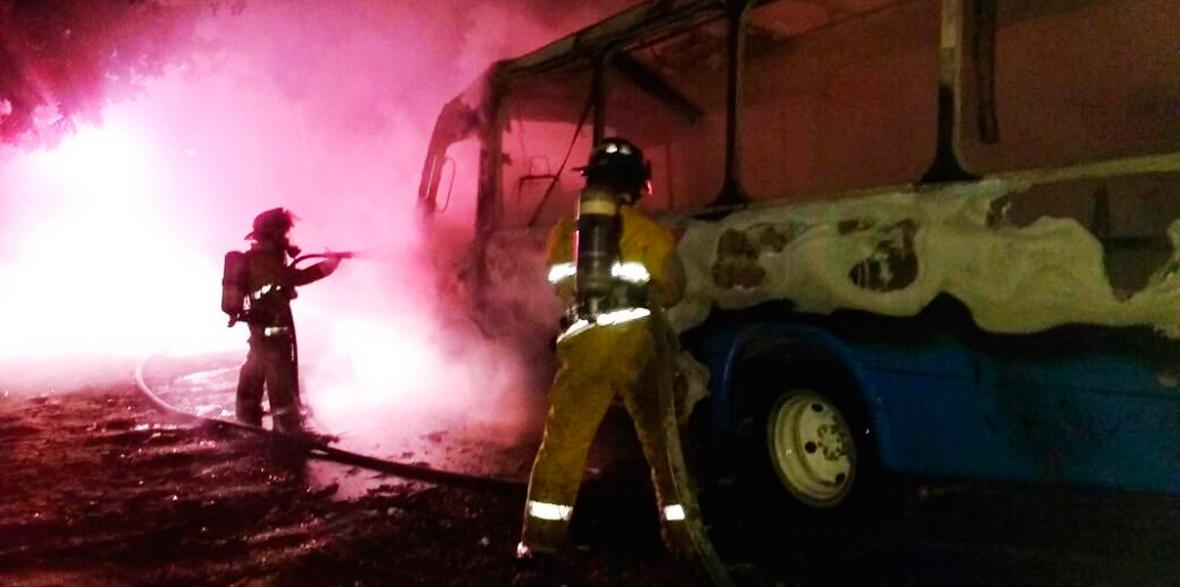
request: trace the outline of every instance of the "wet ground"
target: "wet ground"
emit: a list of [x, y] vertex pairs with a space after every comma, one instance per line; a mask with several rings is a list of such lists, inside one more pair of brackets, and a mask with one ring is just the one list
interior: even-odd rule
[[[522, 564], [513, 559], [524, 495], [522, 486], [443, 486], [415, 482], [330, 463], [302, 461], [259, 437], [178, 422], [161, 413], [130, 383], [29, 398], [0, 398], [0, 585], [705, 585], [694, 566], [671, 559], [662, 550], [643, 463], [625, 455], [628, 441], [615, 432], [626, 420], [608, 421], [575, 518], [573, 545], [554, 562]], [[809, 528], [729, 497], [724, 486], [705, 491], [713, 537], [739, 584], [762, 585], [1180, 585], [1180, 499], [1164, 496], [1131, 496], [1062, 488], [1050, 491], [976, 486], [968, 483], [903, 480], [887, 510], [867, 510], [845, 528]], [[388, 450], [422, 462], [477, 466], [501, 476], [519, 475], [535, 445], [478, 444], [472, 429], [403, 434], [405, 445]], [[218, 376], [211, 369], [156, 369], [156, 382], [177, 386]]]
[[[28, 399], [0, 399], [0, 564], [1, 585], [676, 585], [700, 583], [692, 571], [662, 554], [654, 519], [642, 495], [621, 501], [612, 497], [618, 484], [636, 484], [641, 495], [642, 479], [595, 481], [586, 488], [585, 520], [575, 529], [579, 538], [566, 554], [547, 565], [517, 563], [512, 555], [518, 536], [523, 490], [513, 488], [447, 487], [405, 482], [358, 469], [341, 469], [336, 475], [368, 478], [370, 487], [359, 498], [337, 499], [337, 485], [311, 481], [306, 466], [254, 437], [176, 424], [160, 413], [129, 385]], [[607, 516], [592, 515], [609, 508]]]
[[[355, 408], [342, 414], [314, 412], [308, 426], [336, 437], [334, 447], [383, 459], [526, 483], [541, 433], [539, 420], [526, 425], [501, 423], [463, 410], [433, 410], [405, 405], [378, 408], [376, 415]], [[234, 392], [242, 359], [241, 353], [225, 353], [191, 356], [152, 355], [143, 365], [142, 373], [145, 385], [163, 402], [182, 411], [204, 417], [233, 420], [234, 414]], [[346, 496], [364, 491], [366, 484], [349, 478], [336, 480]], [[600, 451], [590, 466], [595, 469], [606, 468]], [[332, 471], [316, 469], [312, 473], [315, 479]], [[316, 406], [316, 397], [311, 395], [309, 408]], [[263, 425], [271, 426], [268, 416]]]

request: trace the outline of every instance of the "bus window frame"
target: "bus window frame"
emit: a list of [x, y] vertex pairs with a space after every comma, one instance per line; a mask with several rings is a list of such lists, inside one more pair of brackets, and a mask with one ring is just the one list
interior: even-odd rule
[[[535, 76], [543, 76], [558, 70], [582, 69], [592, 76], [592, 128], [596, 139], [604, 132], [605, 105], [601, 85], [611, 52], [625, 51], [684, 32], [707, 21], [730, 18], [730, 24], [741, 21], [750, 6], [787, 0], [751, 3], [738, 0], [698, 11], [692, 18], [599, 33], [597, 28], [607, 20], [551, 45], [555, 57], [541, 58], [534, 54], [496, 64], [487, 83], [488, 92], [484, 107], [486, 116], [478, 129], [482, 142], [480, 180], [477, 209], [477, 234], [486, 236], [498, 231], [530, 230], [542, 228], [537, 222], [521, 227], [504, 225], [500, 213], [504, 196], [500, 170], [503, 161], [500, 152], [506, 115], [500, 101], [506, 90]], [[938, 137], [928, 172], [908, 184], [859, 188], [850, 193], [871, 193], [893, 188], [910, 188], [952, 182], [977, 181], [983, 177], [972, 170], [964, 148], [966, 141], [994, 141], [994, 97], [988, 87], [994, 82], [994, 40], [996, 21], [992, 12], [994, 0], [942, 0], [940, 4], [939, 74], [936, 111]], [[668, 210], [659, 216], [716, 218], [746, 208], [780, 204], [778, 197], [754, 201], [729, 198], [716, 200], [703, 208]], [[740, 129], [728, 121], [726, 148], [739, 155]], [[740, 84], [747, 64], [739, 57], [726, 85]], [[740, 34], [729, 42], [728, 58], [740, 49], [747, 30], [740, 26], [732, 28]], [[826, 199], [850, 192], [820, 189], [807, 195], [807, 200]], [[727, 159], [727, 168], [732, 166], [740, 188], [741, 168]], [[740, 117], [741, 104], [731, 106], [728, 115]], [[1021, 171], [1003, 169], [985, 175], [1000, 176]], [[579, 47], [579, 42], [587, 40], [585, 49]]]

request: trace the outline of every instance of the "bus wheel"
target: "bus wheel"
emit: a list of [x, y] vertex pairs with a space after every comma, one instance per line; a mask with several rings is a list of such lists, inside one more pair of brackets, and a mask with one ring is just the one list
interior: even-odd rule
[[858, 479], [858, 448], [847, 416], [836, 402], [815, 390], [807, 389], [790, 389], [779, 396], [771, 405], [766, 418], [766, 448], [771, 467], [779, 480], [793, 498], [812, 508], [830, 508], [840, 505], [848, 498]]
[[758, 400], [751, 404], [741, 427], [747, 457], [741, 478], [747, 494], [756, 500], [763, 514], [779, 513], [798, 531], [812, 534], [838, 531], [853, 526], [861, 526], [885, 515], [893, 500], [892, 483], [880, 469], [876, 446], [865, 405], [854, 383], [841, 369], [811, 362], [806, 370], [792, 369], [763, 378]]

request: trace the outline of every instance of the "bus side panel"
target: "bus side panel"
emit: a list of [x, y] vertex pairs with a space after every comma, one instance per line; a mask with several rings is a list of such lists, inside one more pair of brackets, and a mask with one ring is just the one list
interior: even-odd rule
[[1000, 418], [994, 395], [982, 391], [970, 380], [937, 374], [923, 374], [912, 371], [873, 369], [868, 373], [880, 395], [895, 450], [883, 462], [889, 469], [917, 474], [1031, 481], [1041, 477], [1039, 463], [1019, 444], [1014, 442]]
[[742, 389], [738, 372], [743, 352], [755, 342], [784, 341], [837, 359], [853, 374], [868, 408], [882, 463], [891, 470], [926, 475], [1023, 482], [1062, 482], [1119, 489], [1180, 492], [1180, 444], [1174, 439], [1180, 427], [1180, 391], [1159, 385], [1150, 363], [1133, 355], [1059, 355], [1055, 358], [1022, 358], [1020, 351], [1000, 357], [967, 345], [956, 337], [925, 338], [922, 344], [903, 345], [846, 341], [820, 328], [779, 324], [726, 324], [694, 339], [692, 350], [711, 370], [710, 426], [717, 438], [730, 439], [743, 396], [753, 390]]
[[1037, 460], [1042, 472], [1038, 480], [1061, 481], [1112, 488], [1180, 492], [1180, 444], [1176, 440], [1180, 425], [1180, 390], [1160, 384], [1153, 365], [1141, 356], [1098, 353], [1053, 358], [1028, 359], [994, 358], [984, 363], [983, 386], [994, 399], [1004, 431], [1021, 450]]
[[866, 377], [875, 389], [890, 436], [888, 444], [895, 449], [882, 455], [884, 465], [893, 470], [931, 475], [964, 476], [1017, 480], [1033, 480], [1039, 476], [1038, 463], [1012, 442], [999, 423], [999, 407], [993, 394], [986, 393], [979, 385], [980, 362], [977, 354], [954, 337], [938, 336], [923, 339], [921, 344], [894, 345], [857, 343], [853, 348], [857, 359], [865, 365]]

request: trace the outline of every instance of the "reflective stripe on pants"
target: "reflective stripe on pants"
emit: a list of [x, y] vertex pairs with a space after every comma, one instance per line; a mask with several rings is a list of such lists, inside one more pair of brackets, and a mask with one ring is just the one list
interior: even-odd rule
[[[654, 334], [656, 326], [653, 320], [641, 320], [609, 327], [592, 328], [558, 345], [558, 355], [561, 365], [553, 385], [544, 437], [531, 474], [521, 542], [538, 551], [552, 551], [561, 546], [568, 528], [569, 516], [561, 515], [535, 516], [531, 512], [572, 513], [572, 506], [576, 501], [588, 452], [601, 421], [617, 395], [621, 395], [625, 407], [632, 418], [646, 458], [651, 467], [658, 505], [667, 538], [671, 531], [667, 524], [695, 513], [695, 504], [685, 504], [678, 496], [668, 461], [665, 425], [675, 425], [674, 414], [665, 414], [660, 394], [671, 394], [673, 364], [662, 340]], [[563, 509], [535, 506], [530, 504], [551, 504]]]

